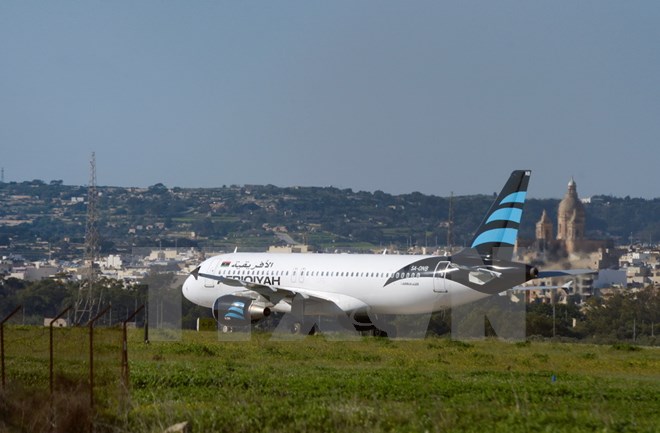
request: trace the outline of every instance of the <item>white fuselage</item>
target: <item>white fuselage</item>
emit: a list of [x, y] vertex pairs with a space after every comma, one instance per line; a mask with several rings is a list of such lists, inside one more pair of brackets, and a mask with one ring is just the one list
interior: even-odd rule
[[[211, 308], [219, 297], [230, 294], [255, 294], [248, 288], [230, 285], [203, 275], [220, 277], [268, 286], [281, 287], [295, 291], [325, 294], [330, 297], [345, 296], [359, 301], [375, 314], [414, 314], [429, 313], [449, 307], [465, 304], [489, 296], [445, 277], [454, 270], [446, 265], [452, 259], [435, 256], [407, 255], [338, 254], [285, 254], [263, 253], [232, 253], [215, 256], [204, 261], [199, 268], [198, 277], [190, 275], [183, 286], [184, 297], [196, 304]], [[285, 301], [272, 306], [274, 311], [287, 312], [290, 307]], [[420, 266], [411, 265], [425, 260], [441, 261], [442, 265]]]

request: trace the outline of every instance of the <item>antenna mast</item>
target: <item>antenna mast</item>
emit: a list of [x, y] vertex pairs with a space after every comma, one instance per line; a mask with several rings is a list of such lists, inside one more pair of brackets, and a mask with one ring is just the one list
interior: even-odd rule
[[82, 275], [75, 312], [75, 323], [82, 323], [83, 318], [91, 319], [99, 309], [101, 301], [101, 293], [95, 293], [96, 273], [94, 267], [94, 263], [98, 260], [99, 246], [99, 238], [97, 226], [97, 215], [98, 194], [96, 186], [96, 167], [95, 152], [92, 152], [90, 163], [90, 175], [88, 187], [87, 208], [87, 214], [85, 238], [84, 258]]
[[449, 204], [449, 208], [447, 236], [447, 247], [450, 254], [453, 248], [453, 194], [452, 190], [450, 197]]

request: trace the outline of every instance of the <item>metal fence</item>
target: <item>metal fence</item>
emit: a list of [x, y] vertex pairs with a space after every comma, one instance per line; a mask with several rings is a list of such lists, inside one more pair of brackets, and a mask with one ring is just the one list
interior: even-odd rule
[[104, 308], [84, 326], [67, 327], [57, 320], [67, 314], [70, 307], [64, 309], [42, 327], [20, 325], [16, 318], [22, 306], [18, 306], [0, 321], [0, 366], [1, 372], [0, 413], [0, 429], [52, 432], [94, 431], [96, 421], [101, 413], [120, 415], [128, 409], [129, 387], [128, 336], [127, 328], [131, 320], [144, 311], [143, 304], [120, 321], [108, 326], [97, 326], [110, 310], [110, 305]]

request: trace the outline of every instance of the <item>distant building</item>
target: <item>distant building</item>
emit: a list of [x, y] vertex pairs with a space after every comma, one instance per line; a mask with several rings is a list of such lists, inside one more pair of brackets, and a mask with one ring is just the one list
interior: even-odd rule
[[177, 257], [177, 249], [171, 248], [166, 249], [160, 249], [151, 251], [149, 256], [145, 259], [148, 261], [162, 261], [175, 260]]
[[598, 273], [597, 277], [594, 282], [594, 288], [599, 289], [614, 287], [626, 288], [627, 282], [627, 277], [625, 269], [601, 269]]
[[569, 181], [567, 191], [558, 208], [557, 223], [557, 235], [553, 241], [553, 226], [545, 210], [536, 225], [536, 242], [539, 250], [565, 254], [580, 253], [591, 253], [610, 246], [611, 242], [598, 240], [589, 240], [585, 239], [586, 214], [583, 202], [578, 197], [576, 183], [573, 178]]
[[276, 246], [270, 246], [268, 252], [271, 253], [310, 253], [308, 245], [297, 244], [299, 245]]
[[121, 269], [123, 265], [123, 261], [119, 255], [109, 255], [102, 263], [102, 267], [109, 269]]
[[547, 211], [543, 210], [542, 217], [536, 225], [536, 238], [542, 250], [546, 250], [547, 243], [553, 241], [553, 225], [551, 221], [547, 215]]
[[66, 319], [62, 318], [56, 319], [58, 320], [53, 320], [53, 318], [44, 318], [44, 327], [49, 327], [52, 322], [53, 327], [67, 327], [68, 323]]
[[10, 275], [10, 277], [28, 281], [37, 281], [53, 277], [60, 271], [59, 267], [39, 262], [35, 262], [34, 264], [24, 267], [18, 267], [14, 268]]
[[568, 182], [568, 190], [559, 205], [558, 214], [558, 225], [557, 240], [564, 241], [565, 245], [566, 251], [570, 253], [574, 252], [580, 247], [580, 241], [584, 240], [585, 218], [585, 209], [577, 194], [577, 187], [573, 178]]

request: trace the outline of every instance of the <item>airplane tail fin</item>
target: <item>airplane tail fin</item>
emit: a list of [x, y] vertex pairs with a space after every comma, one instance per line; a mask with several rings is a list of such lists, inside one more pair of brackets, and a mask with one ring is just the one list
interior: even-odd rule
[[476, 251], [479, 255], [502, 259], [510, 260], [517, 237], [531, 171], [527, 170], [517, 170], [512, 172], [506, 184], [489, 210], [470, 243], [470, 248]]

